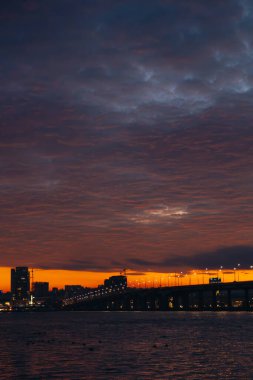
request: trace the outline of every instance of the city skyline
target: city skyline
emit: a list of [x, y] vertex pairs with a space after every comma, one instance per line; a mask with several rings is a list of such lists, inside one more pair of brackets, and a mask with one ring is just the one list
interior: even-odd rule
[[[221, 282], [230, 282], [253, 281], [253, 267], [246, 268], [238, 264], [232, 268], [225, 268], [222, 266], [214, 268], [197, 269], [185, 272], [182, 271], [161, 273], [154, 272], [140, 272], [126, 271], [106, 273], [101, 272], [94, 276], [94, 272], [85, 272], [81, 271], [77, 272], [69, 271], [41, 270], [37, 268], [28, 268], [30, 273], [30, 286], [32, 289], [32, 284], [38, 282], [45, 282], [49, 283], [49, 289], [52, 290], [54, 288], [63, 289], [67, 285], [80, 285], [86, 288], [96, 288], [100, 285], [103, 284], [105, 279], [114, 276], [119, 276], [124, 272], [128, 279], [128, 286], [131, 287], [141, 288], [160, 287], [186, 285], [208, 284], [211, 278], [220, 278]], [[0, 290], [7, 292], [11, 291], [11, 274], [12, 268], [6, 268], [0, 267], [0, 274], [1, 278], [0, 285]]]
[[[78, 284], [65, 284], [63, 288], [50, 287], [48, 281], [34, 281], [34, 269], [26, 267], [18, 267], [12, 268], [10, 273], [11, 285], [11, 291], [5, 293], [0, 290], [0, 312], [38, 311], [126, 311], [218, 311], [233, 311], [252, 310], [253, 302], [253, 283], [252, 278], [253, 266], [243, 273], [239, 263], [231, 272], [221, 266], [219, 270], [214, 271], [207, 268], [203, 271], [184, 273], [170, 273], [159, 279], [155, 278], [151, 280], [146, 279], [129, 281], [129, 277], [137, 273], [131, 273], [127, 274], [126, 270], [118, 274], [107, 277], [97, 287], [89, 287]], [[251, 278], [245, 278], [247, 274]]]
[[101, 278], [125, 268], [138, 272], [160, 274], [222, 265], [228, 269], [241, 262], [248, 268], [253, 264], [253, 195], [252, 191], [253, 143], [252, 112], [253, 76], [252, 72], [253, 8], [249, 0], [224, 0], [214, 5], [197, 1], [108, 1], [104, 3], [96, 0], [14, 1], [1, 3], [1, 41], [2, 45], [1, 72], [0, 204], [1, 208], [0, 267], [11, 268], [18, 264], [39, 269], [53, 280], [62, 283], [68, 275], [71, 283], [86, 273], [89, 284], [96, 284]]

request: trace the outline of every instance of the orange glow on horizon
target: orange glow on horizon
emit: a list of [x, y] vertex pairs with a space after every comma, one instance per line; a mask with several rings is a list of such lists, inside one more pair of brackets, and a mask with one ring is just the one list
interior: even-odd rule
[[[127, 275], [128, 279], [128, 286], [140, 288], [150, 287], [171, 286], [201, 284], [205, 284], [209, 283], [209, 278], [214, 277], [220, 277], [222, 282], [245, 281], [253, 280], [253, 268], [245, 269], [227, 269], [212, 270], [193, 270], [186, 272], [171, 272], [167, 273], [153, 272], [146, 272], [141, 274], [137, 274], [129, 272]], [[47, 270], [34, 268], [33, 271], [33, 281], [42, 281], [49, 282], [50, 288], [55, 287], [62, 288], [66, 285], [81, 285], [85, 287], [96, 287], [104, 282], [104, 279], [114, 275], [119, 275], [119, 272], [96, 272], [82, 271], [60, 270]], [[10, 267], [0, 267], [0, 289], [5, 292], [10, 290]]]
[[[33, 268], [33, 282], [49, 282], [50, 290], [54, 287], [60, 288], [64, 288], [65, 285], [81, 285], [85, 287], [96, 287], [100, 284], [103, 284], [105, 278], [109, 276], [116, 275], [120, 273], [112, 272], [108, 273], [100, 272], [76, 271], [66, 270], [47, 270], [43, 269]], [[10, 275], [11, 267], [0, 267], [0, 289], [4, 291], [10, 291]]]

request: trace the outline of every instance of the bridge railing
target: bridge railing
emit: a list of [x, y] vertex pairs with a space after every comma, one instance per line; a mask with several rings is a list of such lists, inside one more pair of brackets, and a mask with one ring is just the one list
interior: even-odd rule
[[91, 301], [91, 300], [100, 298], [109, 297], [113, 294], [121, 294], [127, 290], [127, 286], [112, 286], [110, 287], [94, 289], [90, 291], [83, 294], [79, 294], [72, 297], [70, 297], [63, 299], [63, 306], [72, 305], [72, 304], [81, 303], [87, 301]]

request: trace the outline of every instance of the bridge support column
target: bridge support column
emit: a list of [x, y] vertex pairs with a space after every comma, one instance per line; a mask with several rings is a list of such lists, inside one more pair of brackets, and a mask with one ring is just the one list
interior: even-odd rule
[[228, 308], [231, 309], [232, 307], [232, 300], [231, 293], [231, 289], [228, 289], [227, 292], [227, 296]]
[[217, 309], [217, 298], [216, 291], [218, 290], [214, 289], [212, 291], [212, 309]]
[[244, 290], [244, 307], [247, 309], [249, 309], [249, 292], [247, 288], [245, 289]]
[[179, 302], [179, 295], [177, 294], [175, 294], [174, 297], [173, 309], [175, 310], [179, 310], [179, 305], [180, 307]]
[[189, 310], [189, 295], [188, 293], [184, 293], [182, 299], [183, 297], [183, 309], [185, 310]]
[[199, 291], [198, 296], [198, 310], [203, 310], [203, 303], [204, 305], [203, 298], [203, 292], [201, 291]]
[[150, 305], [150, 310], [155, 311], [156, 309], [156, 302], [155, 295], [151, 295], [150, 299], [149, 297]]
[[136, 295], [133, 299], [133, 305], [132, 303], [133, 308], [132, 310], [144, 311], [148, 310], [148, 301], [145, 294], [139, 293], [141, 294]]
[[164, 294], [160, 296], [159, 301], [159, 310], [166, 311], [168, 310], [168, 295]]
[[124, 299], [124, 310], [129, 311], [130, 309], [130, 300], [129, 296], [125, 296]]
[[115, 299], [115, 310], [120, 311], [123, 309], [123, 303], [121, 299], [120, 298], [116, 298], [118, 299]]

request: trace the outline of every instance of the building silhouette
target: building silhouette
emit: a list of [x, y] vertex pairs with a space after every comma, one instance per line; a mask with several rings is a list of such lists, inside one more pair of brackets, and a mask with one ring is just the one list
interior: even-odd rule
[[104, 287], [111, 287], [126, 288], [127, 286], [127, 277], [124, 275], [121, 275], [117, 276], [112, 276], [105, 280], [104, 283]]
[[11, 287], [12, 299], [16, 301], [26, 301], [29, 299], [30, 287], [30, 274], [28, 268], [29, 267], [16, 267], [15, 269], [11, 269]]
[[79, 285], [65, 285], [65, 296], [68, 297], [72, 297], [77, 296], [84, 293], [85, 292], [85, 288], [83, 286]]
[[49, 296], [49, 283], [47, 282], [33, 282], [32, 287], [32, 292], [35, 299], [46, 298]]

